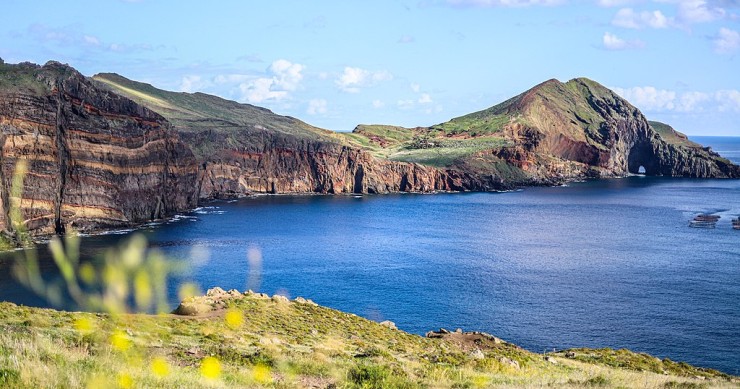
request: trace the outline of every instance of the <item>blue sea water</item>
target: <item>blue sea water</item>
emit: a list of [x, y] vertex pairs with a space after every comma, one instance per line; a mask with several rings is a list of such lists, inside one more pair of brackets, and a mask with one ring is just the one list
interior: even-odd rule
[[[194, 251], [209, 253], [208, 258], [192, 263], [192, 277], [204, 290], [213, 286], [246, 290], [251, 270], [246, 255], [250, 247], [260, 248], [263, 258], [259, 271], [260, 291], [308, 297], [321, 304], [377, 320], [392, 320], [403, 330], [421, 334], [440, 327], [486, 331], [534, 351], [580, 347], [627, 348], [740, 375], [740, 231], [731, 230], [731, 218], [740, 216], [740, 180], [709, 180], [633, 177], [574, 183], [564, 187], [530, 188], [517, 192], [420, 195], [408, 194], [369, 196], [259, 196], [238, 201], [213, 203], [172, 222], [145, 230], [153, 244], [175, 258], [188, 260]], [[0, 265], [0, 299], [42, 306], [9, 278], [6, 261]], [[735, 162], [740, 164], [740, 138], [695, 138]], [[722, 216], [715, 229], [690, 229], [687, 222], [699, 212], [714, 212]], [[82, 244], [88, 257], [121, 237], [108, 235], [85, 238]], [[42, 269], [53, 274], [53, 266], [47, 258]]]

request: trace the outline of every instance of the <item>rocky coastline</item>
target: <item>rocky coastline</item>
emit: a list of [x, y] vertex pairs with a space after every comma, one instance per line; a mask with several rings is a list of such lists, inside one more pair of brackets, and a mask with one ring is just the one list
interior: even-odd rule
[[[379, 151], [356, 143], [360, 136], [350, 137], [313, 127], [294, 118], [277, 115], [263, 108], [232, 102], [208, 95], [167, 92], [114, 75], [84, 76], [69, 66], [52, 61], [42, 66], [28, 63], [0, 65], [0, 229], [11, 246], [17, 243], [20, 229], [38, 238], [73, 230], [83, 234], [130, 227], [189, 211], [208, 200], [237, 198], [255, 194], [378, 194], [404, 192], [420, 193], [510, 190], [524, 186], [559, 185], [573, 180], [626, 176], [643, 167], [648, 175], [740, 178], [740, 169], [710, 150], [690, 143], [670, 128], [661, 133], [627, 102], [592, 81], [579, 79], [563, 84], [553, 79], [486, 112], [471, 114], [477, 117], [516, 115], [495, 132], [506, 141], [499, 146], [482, 150], [440, 166], [384, 158]], [[446, 139], [477, 141], [468, 130], [442, 135], [440, 128], [416, 128], [413, 135], [434, 133]], [[26, 165], [22, 188], [14, 188], [13, 181], [20, 160]], [[576, 107], [564, 107], [552, 102], [560, 95], [579, 103]], [[19, 220], [13, 221], [12, 207], [20, 208]], [[685, 143], [667, 142], [670, 137]], [[588, 122], [582, 130], [578, 121]]]

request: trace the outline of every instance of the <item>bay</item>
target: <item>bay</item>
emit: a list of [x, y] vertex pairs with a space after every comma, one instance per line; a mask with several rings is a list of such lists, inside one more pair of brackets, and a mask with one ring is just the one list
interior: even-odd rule
[[[311, 298], [317, 303], [377, 320], [392, 320], [402, 329], [419, 334], [441, 327], [489, 332], [533, 351], [581, 347], [623, 347], [740, 375], [740, 231], [731, 230], [730, 220], [740, 214], [740, 180], [705, 180], [638, 177], [572, 183], [566, 187], [530, 188], [514, 192], [419, 195], [411, 194], [368, 196], [257, 196], [233, 202], [217, 202], [181, 216], [175, 221], [143, 229], [152, 243], [173, 258], [191, 261], [191, 275], [170, 285], [173, 295], [178, 283], [192, 278], [203, 290], [214, 286], [244, 290], [259, 281], [259, 291]], [[9, 277], [9, 259], [0, 261], [0, 299], [33, 305], [45, 305]], [[740, 138], [695, 138], [740, 164]], [[83, 256], [91, 257], [128, 234], [85, 237]], [[722, 216], [715, 229], [690, 229], [687, 222], [699, 212], [713, 212]], [[263, 257], [258, 269], [247, 262], [247, 250], [257, 248]], [[42, 255], [43, 272], [51, 279], [56, 274], [48, 255]]]

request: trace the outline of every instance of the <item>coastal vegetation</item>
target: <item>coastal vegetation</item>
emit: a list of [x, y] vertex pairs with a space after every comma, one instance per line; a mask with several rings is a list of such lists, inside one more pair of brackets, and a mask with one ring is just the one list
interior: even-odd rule
[[[160, 219], [195, 206], [202, 199], [237, 197], [253, 193], [369, 193], [492, 190], [530, 184], [551, 184], [574, 178], [621, 175], [647, 161], [648, 174], [737, 177], [737, 167], [697, 146], [667, 126], [648, 122], [634, 107], [591, 80], [578, 79], [563, 83], [553, 79], [497, 106], [431, 127], [358, 126], [352, 134], [337, 134], [261, 108], [208, 95], [168, 92], [111, 73], [88, 78], [67, 66], [52, 61], [45, 66], [0, 64], [0, 124], [5, 126], [1, 200], [3, 208], [1, 249], [27, 244], [40, 235], [67, 234], [67, 239], [52, 238], [49, 246], [61, 278], [50, 282], [42, 277], [33, 250], [24, 252], [13, 272], [26, 287], [62, 309], [71, 300], [82, 313], [0, 304], [0, 387], [19, 388], [56, 387], [344, 387], [348, 388], [485, 387], [738, 387], [736, 376], [623, 350], [577, 349], [538, 354], [486, 334], [442, 331], [423, 337], [396, 329], [394, 323], [380, 323], [317, 305], [306, 299], [215, 289], [200, 297], [194, 285], [182, 284], [177, 297], [183, 302], [173, 314], [168, 301], [167, 277], [182, 270], [137, 236], [93, 262], [81, 260], [73, 228], [90, 231]], [[613, 140], [623, 142], [614, 154], [606, 145]], [[608, 163], [613, 156], [624, 157], [613, 171]], [[629, 155], [645, 159], [624, 162]]]
[[180, 289], [181, 304], [171, 314], [165, 302], [167, 278], [179, 268], [148, 247], [143, 237], [136, 235], [116, 249], [110, 249], [100, 262], [81, 262], [78, 256], [79, 238], [53, 239], [49, 246], [63, 279], [58, 283], [47, 283], [34, 272], [38, 265], [27, 255], [18, 259], [15, 271], [28, 287], [47, 297], [69, 294], [86, 312], [70, 312], [0, 303], [0, 386], [11, 388], [56, 388], [60, 387], [117, 388], [255, 387], [278, 388], [426, 388], [547, 387], [682, 388], [739, 387], [738, 378], [716, 371], [624, 350], [598, 349], [576, 349], [538, 354], [484, 333], [440, 330], [423, 337], [397, 329], [392, 322], [377, 322], [321, 306], [305, 298], [288, 299], [284, 296], [213, 288], [201, 297], [193, 285], [184, 284]]
[[0, 302], [0, 380], [1, 386], [14, 388], [65, 387], [273, 387], [417, 388], [428, 387], [470, 388], [499, 387], [548, 387], [683, 388], [738, 387], [738, 379], [718, 372], [622, 350], [573, 350], [544, 355], [530, 352], [507, 343], [474, 345], [439, 339], [424, 338], [352, 315], [316, 305], [304, 299], [289, 301], [281, 296], [271, 297], [253, 293], [222, 292], [215, 290], [200, 299], [208, 308], [193, 316], [130, 314], [115, 316], [97, 313], [66, 312], [18, 306]]

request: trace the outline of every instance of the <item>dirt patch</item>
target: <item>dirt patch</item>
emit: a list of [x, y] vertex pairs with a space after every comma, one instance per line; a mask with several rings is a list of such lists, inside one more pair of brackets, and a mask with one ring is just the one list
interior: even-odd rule
[[450, 331], [443, 328], [437, 331], [431, 331], [426, 333], [426, 338], [438, 338], [455, 344], [465, 351], [482, 350], [490, 350], [499, 348], [504, 345], [510, 345], [509, 343], [490, 334], [475, 331], [473, 332], [463, 332], [460, 328], [455, 331]]

